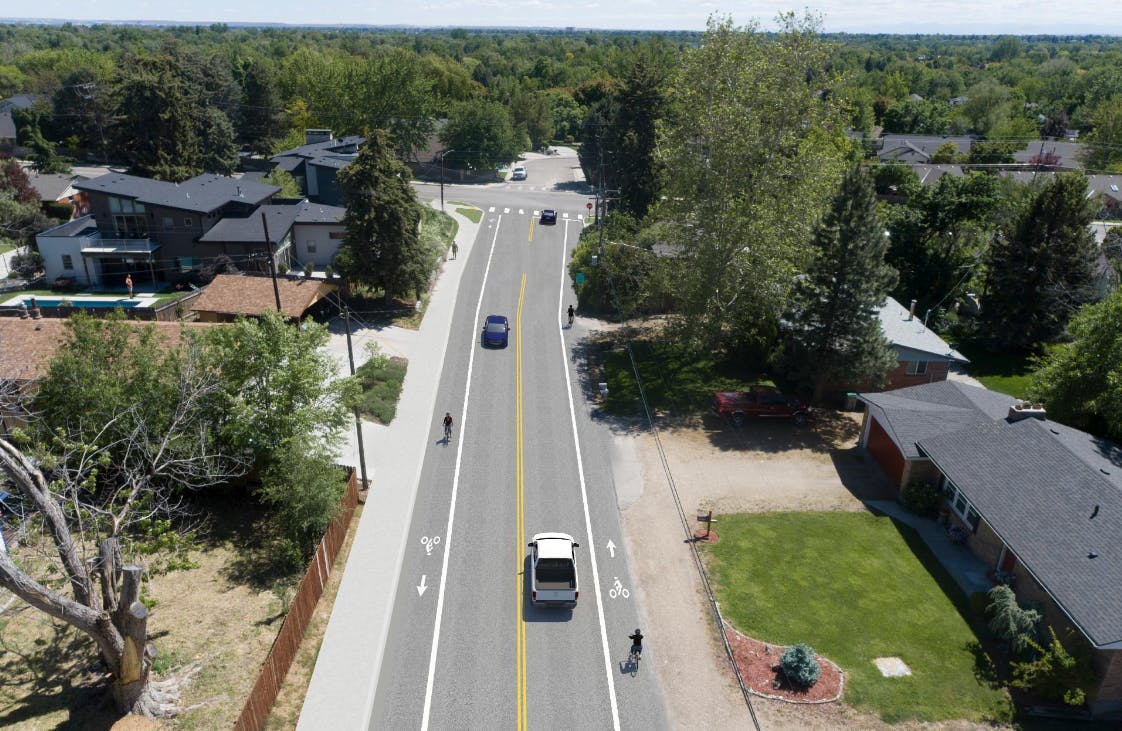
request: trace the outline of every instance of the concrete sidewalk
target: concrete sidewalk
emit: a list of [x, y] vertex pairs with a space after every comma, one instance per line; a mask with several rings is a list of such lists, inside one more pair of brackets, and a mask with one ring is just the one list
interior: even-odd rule
[[[459, 258], [444, 262], [419, 331], [413, 332], [399, 328], [355, 329], [356, 366], [363, 343], [371, 339], [380, 344], [383, 353], [407, 357], [409, 364], [392, 429], [364, 421], [363, 430], [370, 489], [298, 723], [298, 729], [365, 729], [372, 710], [378, 679], [425, 450], [435, 429], [432, 417], [459, 282], [481, 226], [445, 207], [458, 222]], [[333, 335], [331, 348], [334, 353], [346, 368], [345, 335]], [[346, 464], [358, 465], [354, 429], [341, 460]]]

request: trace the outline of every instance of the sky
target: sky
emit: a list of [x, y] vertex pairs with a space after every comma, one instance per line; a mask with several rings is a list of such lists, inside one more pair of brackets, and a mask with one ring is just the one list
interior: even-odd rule
[[729, 16], [737, 26], [755, 23], [766, 29], [774, 28], [774, 19], [780, 12], [808, 10], [821, 17], [824, 32], [875, 33], [1008, 34], [1095, 34], [1122, 35], [1122, 7], [1114, 0], [927, 0], [816, 0], [808, 4], [770, 0], [721, 2], [674, 0], [332, 0], [323, 4], [301, 0], [194, 0], [187, 2], [128, 0], [43, 0], [23, 6], [25, 13], [32, 8], [35, 15], [7, 16], [11, 19], [94, 21], [172, 21], [182, 23], [283, 23], [301, 25], [404, 25], [426, 27], [531, 27], [621, 30], [703, 30], [709, 15]]

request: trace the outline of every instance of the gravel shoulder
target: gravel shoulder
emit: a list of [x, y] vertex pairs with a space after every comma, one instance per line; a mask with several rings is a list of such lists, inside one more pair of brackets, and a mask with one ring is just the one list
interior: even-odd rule
[[[864, 510], [862, 499], [884, 497], [891, 486], [857, 447], [861, 415], [831, 412], [817, 415], [808, 428], [797, 429], [787, 422], [757, 422], [737, 430], [708, 415], [681, 422], [660, 421], [658, 436], [645, 429], [618, 430], [615, 440], [616, 482], [628, 550], [640, 595], [649, 647], [645, 667], [654, 667], [666, 698], [672, 727], [683, 728], [701, 723], [712, 728], [752, 729], [750, 714], [728, 663], [688, 542], [700, 510], [713, 509], [718, 533], [722, 513], [792, 510]], [[795, 705], [754, 697], [751, 703], [763, 729], [903, 729], [912, 728], [967, 729], [974, 725], [953, 723], [889, 725], [840, 703], [817, 706]], [[677, 510], [676, 491], [684, 516]]]

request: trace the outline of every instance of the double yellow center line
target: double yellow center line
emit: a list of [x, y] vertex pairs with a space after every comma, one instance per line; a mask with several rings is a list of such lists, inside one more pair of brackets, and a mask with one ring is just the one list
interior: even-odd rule
[[523, 274], [521, 283], [516, 316], [515, 335], [516, 384], [515, 388], [516, 406], [516, 492], [517, 590], [516, 658], [517, 668], [517, 730], [523, 731], [527, 730], [526, 673], [526, 627], [523, 613], [526, 555], [524, 513], [524, 474], [523, 421], [522, 317], [527, 275]]

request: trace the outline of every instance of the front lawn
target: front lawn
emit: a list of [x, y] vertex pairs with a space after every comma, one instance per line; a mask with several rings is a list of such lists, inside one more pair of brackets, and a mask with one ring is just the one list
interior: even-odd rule
[[[965, 719], [977, 722], [1006, 721], [1013, 715], [1009, 694], [982, 679], [992, 674], [988, 659], [979, 648], [979, 638], [960, 612], [961, 600], [956, 587], [911, 529], [865, 512], [794, 512], [790, 513], [722, 515], [718, 524], [720, 543], [703, 547], [721, 610], [739, 631], [766, 642], [787, 645], [805, 641], [818, 653], [837, 663], [846, 674], [845, 702], [865, 712], [875, 713], [885, 721]], [[884, 678], [872, 662], [877, 657], [900, 657], [914, 674], [900, 678]]]
[[[654, 409], [661, 411], [699, 411], [711, 408], [714, 390], [737, 390], [751, 383], [774, 385], [771, 381], [707, 354], [698, 352], [673, 342], [649, 339], [633, 340], [633, 350], [647, 400]], [[639, 392], [630, 358], [625, 347], [615, 347], [605, 352], [601, 360], [602, 374], [609, 387], [609, 395], [604, 405], [608, 412], [620, 415], [630, 415], [641, 411]]]
[[1032, 354], [1019, 351], [991, 351], [984, 344], [973, 342], [966, 342], [957, 347], [959, 351], [972, 361], [966, 366], [967, 372], [991, 390], [1018, 398], [1027, 399], [1031, 379], [1032, 365]]

